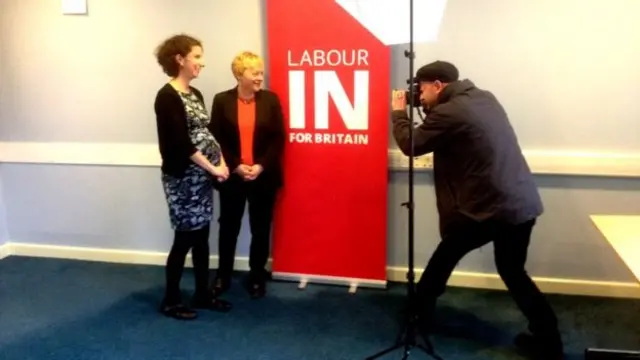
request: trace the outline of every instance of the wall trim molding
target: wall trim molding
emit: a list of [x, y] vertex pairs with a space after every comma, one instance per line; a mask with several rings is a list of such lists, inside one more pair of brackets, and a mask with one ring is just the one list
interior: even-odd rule
[[[161, 163], [157, 143], [91, 143], [69, 142], [0, 142], [0, 163], [49, 164], [102, 166], [119, 166], [158, 167]], [[525, 149], [523, 152], [533, 172], [538, 174], [559, 175], [625, 177], [640, 177], [640, 153], [577, 151], [561, 151]], [[391, 170], [402, 171], [408, 167], [408, 158], [397, 149], [389, 149], [389, 166]], [[417, 157], [415, 163], [417, 171], [428, 171], [432, 166], [431, 156]]]
[[0, 245], [0, 260], [1, 260], [11, 255], [11, 246], [9, 243], [5, 243], [5, 244]]
[[[610, 152], [542, 150], [524, 149], [523, 153], [533, 173], [540, 175], [559, 175], [613, 177], [640, 177], [640, 153]], [[408, 169], [408, 158], [398, 149], [389, 149], [389, 158], [390, 168], [394, 170]], [[414, 166], [417, 171], [427, 171], [433, 168], [433, 160], [431, 154], [414, 158]]]
[[0, 142], [0, 163], [49, 164], [79, 165], [114, 166], [159, 167], [161, 163], [158, 147], [156, 143], [90, 143], [68, 142]]
[[[5, 253], [5, 256], [22, 256], [67, 259], [127, 264], [152, 265], [164, 266], [167, 254], [163, 252], [142, 251], [65, 246], [44, 245], [15, 242], [10, 242], [0, 247], [0, 254]], [[640, 299], [640, 284], [631, 282], [616, 282], [534, 277], [534, 279], [543, 292], [561, 294]], [[455, 271], [449, 282], [449, 286], [485, 289], [505, 290], [504, 285], [498, 275], [472, 272]], [[406, 276], [407, 268], [390, 266], [387, 270], [387, 277], [389, 281], [398, 282], [406, 282]], [[248, 257], [237, 257], [235, 265], [238, 271], [249, 271]], [[211, 256], [211, 268], [217, 267], [217, 256]], [[191, 258], [187, 258], [186, 266], [192, 267]], [[416, 277], [420, 276], [422, 272], [416, 268]]]
[[[546, 293], [570, 295], [603, 297], [640, 299], [640, 284], [632, 282], [598, 281], [583, 279], [573, 279], [538, 277], [532, 277], [542, 292]], [[455, 271], [447, 285], [457, 287], [498, 290], [507, 290], [499, 275], [490, 273], [469, 272], [463, 271]], [[406, 273], [408, 268], [404, 267], [387, 267], [388, 281], [405, 282]], [[422, 270], [416, 269], [415, 273], [417, 279], [421, 276]]]

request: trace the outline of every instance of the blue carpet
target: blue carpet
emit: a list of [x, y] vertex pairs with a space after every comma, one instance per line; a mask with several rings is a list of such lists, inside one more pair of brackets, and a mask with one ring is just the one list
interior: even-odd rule
[[[349, 295], [344, 287], [309, 285], [305, 291], [298, 290], [296, 284], [270, 282], [268, 298], [251, 301], [240, 285], [242, 276], [237, 277], [228, 298], [236, 307], [228, 314], [203, 312], [197, 321], [182, 322], [163, 317], [156, 310], [163, 291], [163, 267], [109, 264], [62, 260], [12, 257], [0, 261], [0, 359], [65, 359], [118, 359], [297, 360], [301, 359], [318, 360], [362, 359], [389, 345], [397, 332], [397, 313], [403, 305], [405, 286], [396, 283], [387, 290], [359, 289], [356, 295]], [[437, 331], [433, 338], [437, 351], [445, 360], [466, 359], [524, 359], [511, 345], [512, 336], [525, 327], [525, 322], [506, 292], [450, 288], [440, 302]], [[640, 301], [564, 296], [549, 296], [559, 316], [571, 359], [580, 359], [586, 346], [640, 348]], [[186, 299], [193, 284], [192, 272], [188, 268], [182, 281]], [[430, 359], [416, 351], [409, 359]], [[400, 353], [396, 352], [381, 359], [401, 359]]]

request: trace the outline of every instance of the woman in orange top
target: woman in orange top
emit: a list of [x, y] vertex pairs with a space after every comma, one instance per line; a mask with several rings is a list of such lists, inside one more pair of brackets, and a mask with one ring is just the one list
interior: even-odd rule
[[223, 154], [231, 173], [229, 179], [217, 187], [220, 195], [219, 240], [219, 266], [214, 284], [214, 288], [218, 295], [230, 288], [237, 241], [246, 204], [248, 202], [249, 222], [252, 236], [250, 248], [250, 270], [248, 288], [252, 297], [257, 298], [265, 295], [268, 275], [265, 267], [269, 257], [271, 226], [276, 195], [282, 183], [281, 157], [285, 141], [285, 132], [282, 109], [277, 95], [270, 91], [262, 89], [264, 74], [264, 61], [257, 55], [250, 52], [242, 52], [233, 59], [231, 68], [234, 76], [237, 80], [237, 86], [215, 95], [211, 112], [211, 131], [220, 143]]

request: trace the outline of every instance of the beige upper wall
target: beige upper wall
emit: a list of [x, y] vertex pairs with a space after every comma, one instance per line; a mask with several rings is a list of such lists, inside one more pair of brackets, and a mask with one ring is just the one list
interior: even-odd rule
[[[0, 54], [0, 141], [156, 142], [152, 105], [153, 97], [165, 79], [153, 58], [153, 49], [163, 38], [177, 32], [187, 32], [200, 37], [204, 42], [208, 66], [195, 83], [209, 99], [216, 92], [233, 85], [229, 64], [234, 54], [245, 48], [264, 53], [263, 0], [134, 0], [89, 0], [89, 16], [61, 16], [60, 1], [28, 0], [1, 0], [0, 25], [3, 50]], [[493, 91], [504, 104], [525, 148], [549, 150], [640, 151], [640, 108], [637, 104], [637, 85], [640, 81], [640, 43], [637, 39], [640, 29], [636, 14], [640, 13], [640, 0], [485, 0], [448, 0], [438, 43], [416, 45], [416, 66], [435, 59], [446, 59], [456, 62], [464, 76]], [[391, 75], [393, 86], [405, 86], [408, 70], [403, 51], [407, 46], [396, 46], [393, 50]]]
[[233, 57], [239, 51], [247, 49], [263, 53], [263, 42], [260, 0], [209, 1], [193, 0], [172, 1], [162, 0], [127, 0], [89, 1], [89, 16], [61, 16], [59, 1], [25, 0], [0, 0], [2, 4], [1, 20], [3, 33], [2, 76], [3, 105], [1, 111], [0, 139], [5, 140], [38, 141], [156, 142], [153, 100], [156, 92], [166, 79], [152, 55], [156, 45], [171, 34], [183, 32], [195, 35], [203, 41], [207, 67], [193, 85], [202, 90], [208, 102], [216, 92], [235, 85], [229, 66]]

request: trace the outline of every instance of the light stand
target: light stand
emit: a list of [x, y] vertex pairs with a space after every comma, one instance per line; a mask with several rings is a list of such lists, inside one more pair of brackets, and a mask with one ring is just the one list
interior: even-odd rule
[[[435, 354], [434, 348], [429, 339], [423, 337], [418, 329], [418, 308], [421, 304], [417, 304], [417, 297], [414, 268], [414, 126], [414, 108], [417, 104], [414, 103], [416, 88], [413, 81], [414, 75], [414, 69], [413, 12], [413, 0], [409, 0], [410, 4], [409, 8], [410, 22], [409, 50], [405, 50], [405, 55], [409, 60], [409, 96], [407, 100], [409, 107], [409, 118], [411, 125], [411, 129], [409, 133], [409, 140], [411, 144], [409, 158], [409, 184], [408, 201], [401, 205], [408, 209], [408, 241], [407, 306], [403, 321], [402, 327], [395, 344], [373, 355], [366, 358], [366, 360], [373, 360], [399, 349], [403, 349], [403, 355], [402, 360], [408, 359], [412, 349], [417, 348], [421, 350], [435, 359], [442, 360], [442, 358]], [[422, 337], [425, 345], [418, 344], [418, 337]]]

